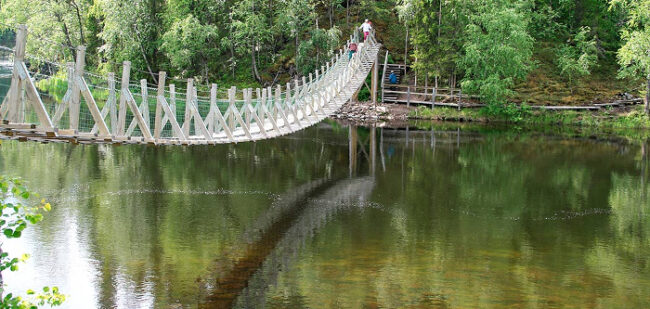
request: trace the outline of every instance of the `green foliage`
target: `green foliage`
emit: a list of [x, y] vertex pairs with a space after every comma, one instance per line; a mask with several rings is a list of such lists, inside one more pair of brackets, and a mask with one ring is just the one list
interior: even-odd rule
[[63, 71], [59, 71], [53, 76], [49, 78], [40, 80], [36, 83], [39, 89], [46, 92], [52, 96], [57, 102], [61, 102], [65, 94], [68, 89], [68, 85], [67, 74]]
[[650, 128], [650, 117], [644, 114], [640, 105], [625, 114], [607, 110], [596, 113], [589, 111], [563, 111], [533, 110], [525, 104], [518, 106], [511, 104], [503, 106], [489, 106], [479, 110], [469, 109], [444, 108], [438, 107], [431, 109], [427, 107], [420, 107], [408, 116], [412, 117], [426, 119], [453, 121], [504, 122], [532, 125], [560, 125], [582, 127], [621, 129], [629, 129]]
[[627, 14], [628, 18], [627, 22], [622, 30], [622, 38], [625, 43], [618, 52], [618, 60], [621, 67], [621, 76], [628, 76], [643, 77], [650, 76], [650, 0], [611, 0], [612, 7], [621, 7]]
[[308, 39], [304, 40], [300, 43], [296, 62], [301, 74], [306, 75], [315, 70], [318, 69], [322, 59], [329, 59], [333, 54], [332, 50], [337, 47], [339, 41], [341, 36], [341, 31], [336, 27], [328, 30], [322, 29], [316, 29], [312, 30]]
[[590, 74], [591, 70], [597, 63], [597, 52], [595, 39], [588, 39], [590, 29], [587, 27], [582, 27], [580, 30], [569, 43], [562, 46], [556, 51], [557, 61], [557, 65], [560, 70], [561, 74], [567, 78], [572, 89], [575, 79]]
[[[121, 62], [127, 60], [132, 62], [132, 80], [147, 78], [152, 84], [156, 78], [148, 72], [168, 71], [170, 77], [194, 77], [201, 83], [213, 82], [257, 87], [261, 84], [282, 83], [320, 67], [329, 57], [330, 47], [340, 45], [350, 29], [367, 17], [373, 21], [379, 39], [390, 52], [391, 61], [410, 63], [420, 79], [437, 79], [439, 85], [457, 86], [460, 79], [465, 88], [481, 95], [485, 102], [501, 104], [511, 99], [513, 84], [527, 76], [534, 60], [559, 66], [559, 73], [552, 69], [544, 72], [552, 80], [568, 79], [571, 90], [585, 88], [575, 81], [582, 76], [598, 73], [605, 77], [609, 72], [593, 72], [595, 67], [610, 68], [617, 52], [622, 76], [647, 77], [648, 0], [550, 0], [490, 0], [383, 0], [379, 1], [305, 0], [250, 0], [240, 1], [182, 0], [156, 1], [147, 0], [47, 1], [4, 0], [0, 8], [0, 19], [5, 24], [27, 23], [29, 27], [28, 53], [60, 63], [73, 60], [75, 50], [70, 46], [87, 45], [87, 66], [94, 69], [99, 63], [103, 72], [119, 72]], [[535, 49], [546, 47], [554, 51], [549, 61], [530, 54], [532, 38], [537, 40]], [[581, 41], [579, 37], [588, 26], [589, 37]], [[335, 43], [332, 28], [342, 29]], [[0, 36], [11, 40], [12, 30]], [[580, 41], [589, 47], [580, 49]], [[621, 48], [621, 37], [626, 44]]]
[[[6, 238], [19, 238], [26, 227], [30, 224], [35, 224], [39, 222], [43, 219], [42, 211], [50, 211], [52, 206], [43, 199], [36, 203], [31, 200], [38, 199], [38, 196], [27, 190], [21, 180], [6, 178], [0, 175], [0, 229]], [[60, 294], [57, 287], [50, 288], [45, 286], [42, 293], [37, 293], [32, 290], [28, 290], [26, 299], [9, 293], [5, 295], [0, 303], [0, 308], [34, 308], [45, 305], [56, 306], [61, 305], [65, 299], [64, 295]], [[28, 260], [28, 255], [24, 254], [19, 258], [14, 257], [10, 257], [9, 253], [0, 250], [0, 273], [8, 269], [13, 272], [18, 270], [20, 263]], [[6, 285], [0, 285], [0, 297], [6, 290]]]
[[528, 10], [525, 4], [511, 4], [506, 1], [496, 1], [492, 3], [486, 3], [478, 6], [476, 12], [469, 17], [470, 21], [466, 31], [466, 41], [463, 46], [465, 54], [458, 62], [461, 69], [465, 71], [465, 76], [461, 84], [464, 91], [480, 95], [481, 99], [486, 103], [492, 105], [503, 105], [512, 93], [511, 89], [516, 81], [525, 78], [533, 66], [532, 59], [533, 38], [527, 33], [528, 19], [526, 14]]
[[496, 117], [501, 120], [509, 122], [515, 122], [515, 123], [523, 121], [525, 118], [531, 114], [531, 108], [527, 104], [523, 104], [520, 106], [513, 103], [508, 103], [504, 104], [490, 104], [480, 110], [481, 114], [488, 116]]
[[198, 19], [189, 14], [186, 18], [174, 22], [168, 31], [163, 34], [161, 47], [170, 61], [170, 66], [176, 71], [181, 73], [181, 75], [194, 76], [201, 73], [201, 68], [206, 66], [206, 61], [211, 53], [221, 52], [219, 49], [212, 50], [210, 45], [215, 44], [218, 37], [218, 30], [212, 25], [203, 25]]

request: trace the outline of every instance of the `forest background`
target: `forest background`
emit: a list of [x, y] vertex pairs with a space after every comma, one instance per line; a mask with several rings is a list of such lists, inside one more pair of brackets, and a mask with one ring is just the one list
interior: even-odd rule
[[97, 73], [119, 72], [121, 61], [132, 61], [134, 78], [145, 78], [155, 85], [158, 71], [165, 71], [177, 79], [193, 77], [200, 84], [217, 83], [225, 86], [256, 87], [282, 83], [319, 68], [366, 18], [372, 20], [378, 38], [389, 52], [389, 63], [406, 63], [413, 66], [413, 74], [406, 79], [432, 85], [462, 87], [464, 92], [478, 94], [484, 102], [500, 105], [510, 102], [538, 104], [579, 104], [606, 100], [624, 92], [643, 96], [650, 84], [650, 0], [489, 0], [388, 0], [382, 1], [360, 0], [132, 0], [0, 0], [0, 44], [13, 41], [11, 27], [21, 22], [29, 25], [28, 53], [56, 62], [74, 61], [77, 45], [87, 46], [86, 67]]

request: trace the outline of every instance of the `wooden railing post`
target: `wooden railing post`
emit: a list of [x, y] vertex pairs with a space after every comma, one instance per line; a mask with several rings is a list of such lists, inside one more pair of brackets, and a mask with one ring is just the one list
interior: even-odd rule
[[171, 83], [170, 83], [169, 87], [170, 93], [170, 108], [176, 119], [176, 97], [175, 84]]
[[[275, 91], [275, 101], [273, 105], [273, 114], [276, 121], [278, 120], [278, 105], [283, 106], [281, 105], [282, 101], [282, 97], [281, 94], [282, 90], [280, 85], [277, 85]], [[285, 127], [287, 125], [289, 125], [285, 123]]]
[[162, 108], [162, 104], [164, 104], [161, 99], [164, 97], [165, 82], [166, 76], [166, 71], [160, 71], [159, 74], [157, 93], [156, 106], [155, 116], [154, 137], [156, 140], [161, 138], [161, 134], [163, 129], [162, 116], [163, 118], [162, 112], [163, 112]]
[[185, 114], [184, 118], [183, 127], [182, 127], [184, 135], [189, 138], [190, 134], [190, 127], [192, 118], [191, 107], [190, 109], [190, 104], [192, 104], [192, 95], [194, 86], [193, 85], [193, 79], [188, 77], [187, 82], [186, 94], [185, 107]]
[[208, 127], [208, 129], [212, 135], [216, 133], [217, 123], [217, 111], [218, 107], [217, 100], [217, 95], [218, 85], [214, 83], [211, 84], [210, 93], [210, 114], [211, 116], [209, 120]]
[[118, 136], [124, 136], [125, 132], [126, 121], [127, 103], [128, 97], [130, 77], [130, 69], [131, 63], [128, 61], [124, 61], [123, 66], [121, 82], [121, 88], [119, 109], [118, 126]]
[[385, 59], [381, 79], [381, 86], [382, 90], [381, 94], [382, 98], [382, 102], [384, 102], [385, 84], [386, 73], [387, 67], [388, 55], [388, 51], [386, 51]]
[[252, 90], [248, 88], [242, 90], [244, 99], [244, 103], [245, 107], [244, 108], [245, 114], [245, 118], [246, 126], [250, 128], [251, 120], [251, 114], [250, 110], [251, 106], [251, 98]]
[[74, 130], [78, 130], [79, 125], [80, 107], [81, 92], [77, 81], [79, 79], [83, 76], [84, 72], [85, 62], [85, 46], [77, 46], [77, 54], [74, 73], [75, 77], [75, 81], [72, 87], [71, 99], [69, 109], [69, 121], [70, 129]]
[[410, 84], [407, 88], [407, 107], [410, 107], [410, 99], [411, 91]]
[[148, 95], [147, 80], [145, 79], [141, 79], [140, 81], [141, 91], [141, 95], [142, 101], [141, 106], [141, 110], [140, 110], [147, 125], [149, 126], [151, 125], [148, 101]]
[[22, 101], [21, 98], [21, 92], [23, 88], [23, 83], [19, 73], [25, 56], [25, 52], [27, 33], [27, 27], [24, 25], [18, 25], [17, 29], [15, 50], [14, 53], [14, 61], [12, 73], [12, 79], [9, 91], [8, 90], [7, 97], [8, 97], [2, 107], [2, 116], [11, 122], [23, 122], [20, 118]]
[[115, 72], [108, 72], [108, 81], [109, 95], [107, 104], [109, 104], [109, 110], [111, 129], [111, 134], [116, 136], [118, 133], [118, 117], [116, 100], [115, 79]]
[[435, 107], [437, 91], [437, 87], [434, 87], [432, 91], [432, 104], [431, 108], [434, 109]]
[[237, 109], [235, 103], [236, 87], [232, 86], [229, 91], [228, 93], [229, 101], [229, 110], [230, 114], [228, 118], [228, 125], [231, 132], [234, 132], [235, 124], [235, 117], [234, 113], [237, 113]]
[[260, 119], [263, 120], [263, 116], [262, 107], [266, 102], [265, 103], [266, 95], [262, 93], [264, 89], [256, 88], [256, 95], [257, 103], [255, 106], [255, 112]]

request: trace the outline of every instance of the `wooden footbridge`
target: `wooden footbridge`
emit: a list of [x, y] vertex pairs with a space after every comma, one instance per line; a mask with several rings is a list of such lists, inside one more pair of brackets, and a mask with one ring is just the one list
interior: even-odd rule
[[[11, 85], [0, 106], [0, 137], [26, 141], [88, 143], [183, 145], [236, 143], [266, 139], [296, 132], [319, 122], [338, 111], [364, 84], [369, 73], [373, 71], [372, 99], [376, 101], [378, 72], [377, 56], [380, 46], [373, 35], [361, 45], [352, 58], [348, 57], [348, 43], [335, 54], [327, 64], [314, 72], [282, 87], [238, 90], [233, 86], [224, 92], [212, 83], [208, 96], [200, 96], [193, 79], [187, 79], [185, 93], [177, 92], [173, 83], [166, 85], [166, 72], [158, 73], [157, 87], [149, 87], [146, 80], [141, 80], [139, 87], [130, 83], [130, 62], [126, 61], [122, 64], [121, 81], [116, 81], [114, 72], [103, 76], [85, 71], [85, 47], [77, 47], [76, 62], [65, 65], [48, 62], [51, 74], [43, 74], [38, 65], [33, 65], [25, 51], [28, 29], [21, 24], [16, 30], [16, 48], [0, 47], [12, 57]], [[38, 84], [61, 75], [67, 78], [67, 90], [61, 99], [39, 90]]]

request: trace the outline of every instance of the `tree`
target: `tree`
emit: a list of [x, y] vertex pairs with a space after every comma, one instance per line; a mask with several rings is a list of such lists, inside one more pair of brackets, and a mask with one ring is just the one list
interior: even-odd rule
[[3, 1], [0, 10], [0, 20], [6, 24], [28, 24], [30, 38], [27, 42], [27, 52], [36, 56], [54, 61], [72, 61], [76, 55], [76, 46], [85, 44], [84, 23], [88, 9], [88, 2], [69, 0], [65, 1], [49, 0], [36, 0], [32, 1]]
[[[18, 179], [10, 179], [0, 176], [0, 228], [6, 238], [17, 238], [21, 237], [23, 231], [30, 224], [35, 224], [42, 220], [43, 217], [40, 211], [48, 211], [52, 208], [44, 199], [37, 203], [33, 203], [30, 199], [38, 198], [34, 194], [27, 190], [23, 185], [22, 181]], [[0, 308], [7, 308], [30, 309], [47, 304], [51, 306], [57, 306], [63, 303], [65, 296], [59, 293], [58, 288], [43, 287], [43, 293], [37, 293], [31, 289], [27, 291], [27, 299], [17, 296], [12, 293], [8, 293], [3, 296], [6, 290], [2, 277], [2, 272], [8, 270], [17, 272], [19, 263], [27, 260], [29, 255], [23, 254], [20, 258], [12, 257], [0, 247]]]
[[158, 55], [158, 43], [157, 31], [160, 27], [160, 22], [157, 17], [158, 8], [154, 0], [135, 0], [127, 3], [121, 0], [99, 0], [96, 4], [103, 13], [102, 16], [104, 25], [99, 35], [104, 42], [99, 51], [104, 57], [114, 62], [131, 61], [134, 69], [141, 68], [145, 69], [153, 81], [157, 81], [154, 72], [157, 68], [154, 61]]
[[265, 8], [264, 1], [256, 0], [244, 0], [236, 3], [232, 9], [232, 15], [233, 21], [231, 25], [234, 39], [234, 43], [238, 48], [238, 52], [243, 54], [250, 53], [251, 72], [254, 79], [258, 82], [262, 81], [259, 71], [258, 66], [259, 51], [269, 38], [270, 31], [267, 18], [262, 9]]
[[567, 78], [571, 92], [573, 94], [574, 79], [590, 74], [591, 68], [595, 66], [597, 61], [597, 52], [595, 38], [588, 39], [589, 31], [590, 31], [589, 27], [582, 27], [572, 40], [558, 49], [556, 53], [557, 57], [557, 65], [560, 70], [561, 74]]
[[321, 60], [327, 59], [333, 55], [332, 51], [338, 44], [342, 32], [336, 27], [328, 30], [322, 29], [315, 29], [310, 32], [310, 36], [308, 40], [304, 40], [300, 43], [298, 55], [296, 59], [297, 67], [300, 67], [300, 73], [304, 75], [314, 71], [319, 67]]
[[627, 22], [622, 31], [622, 37], [624, 44], [617, 53], [618, 61], [621, 67], [620, 77], [628, 76], [646, 79], [645, 109], [645, 113], [650, 115], [650, 0], [611, 0], [612, 6], [619, 6], [626, 12], [628, 17]]
[[[193, 76], [196, 74], [201, 74], [202, 69], [207, 69], [208, 65], [207, 62], [211, 53], [216, 51], [211, 46], [210, 41], [218, 41], [218, 32], [215, 26], [201, 24], [199, 20], [190, 14], [185, 19], [174, 22], [171, 27], [162, 37], [162, 49], [170, 61], [170, 65], [175, 71], [179, 72], [183, 75]], [[207, 70], [203, 70], [204, 78], [208, 80]], [[217, 49], [216, 52], [221, 51]]]
[[533, 39], [527, 32], [529, 11], [525, 3], [512, 3], [508, 1], [494, 1], [490, 3], [476, 3], [476, 10], [469, 18], [469, 23], [466, 30], [466, 40], [463, 46], [465, 54], [458, 62], [460, 68], [465, 71], [465, 76], [461, 83], [463, 89], [469, 93], [479, 94], [482, 100], [488, 104], [494, 106], [503, 105], [512, 93], [511, 88], [517, 80], [525, 78], [533, 66], [532, 57]]
[[[304, 34], [310, 26], [315, 25], [316, 17], [314, 9], [314, 5], [311, 1], [305, 0], [281, 0], [285, 8], [283, 13], [278, 15], [276, 22], [282, 29], [280, 32], [295, 40], [295, 59], [299, 59], [300, 42]], [[301, 69], [296, 62], [296, 70], [300, 71]]]

